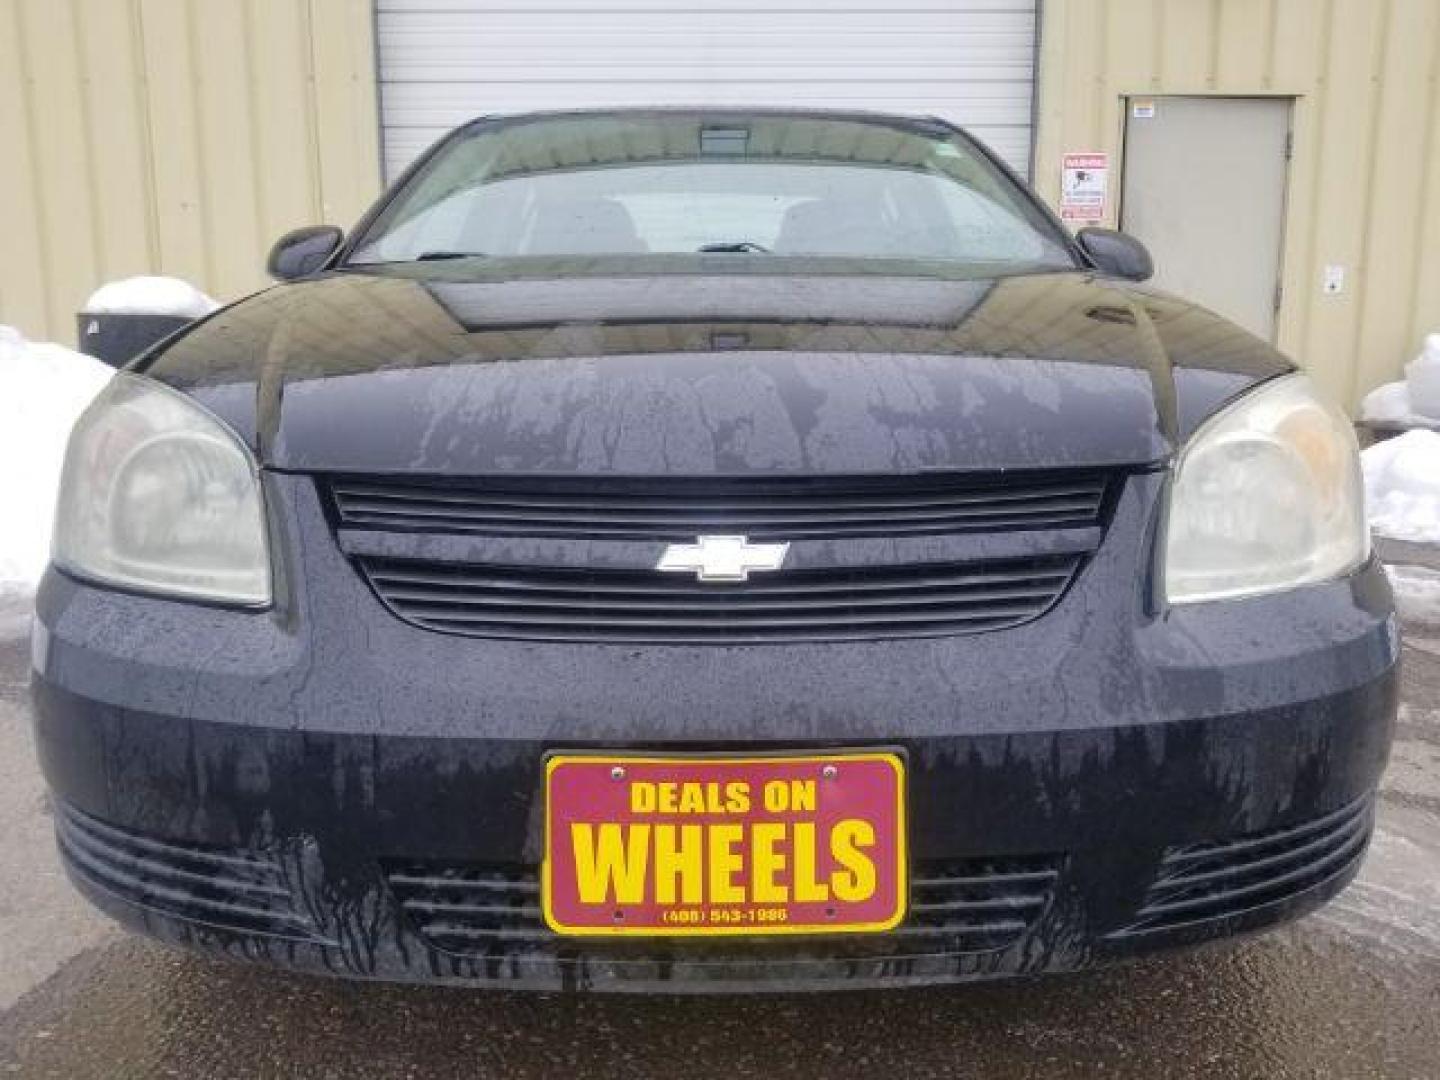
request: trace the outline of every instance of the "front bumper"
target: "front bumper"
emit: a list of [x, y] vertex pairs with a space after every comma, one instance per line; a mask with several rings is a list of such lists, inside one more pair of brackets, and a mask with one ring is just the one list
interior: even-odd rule
[[[1398, 636], [1382, 569], [1373, 563], [1349, 579], [1275, 596], [1145, 615], [1141, 574], [1157, 480], [1140, 477], [1125, 486], [1103, 547], [1051, 614], [1006, 632], [927, 640], [732, 647], [570, 645], [457, 639], [406, 625], [387, 613], [335, 549], [313, 488], [301, 478], [273, 477], [270, 500], [295, 555], [277, 611], [256, 615], [111, 593], [50, 573], [37, 600], [34, 688], [40, 760], [55, 797], [62, 852], [76, 885], [122, 922], [165, 940], [227, 955], [348, 976], [557, 988], [709, 990], [929, 983], [1078, 968], [1119, 956], [1257, 929], [1306, 912], [1337, 892], [1358, 868], [1395, 717]], [[540, 758], [553, 749], [815, 749], [898, 744], [908, 756], [914, 898], [968, 913], [875, 937], [583, 943], [551, 936], [533, 915], [533, 878], [540, 855]]]

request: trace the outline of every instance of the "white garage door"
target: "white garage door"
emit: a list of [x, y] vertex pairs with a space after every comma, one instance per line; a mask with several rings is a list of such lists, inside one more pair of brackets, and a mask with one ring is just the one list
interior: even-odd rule
[[1024, 174], [1029, 170], [1036, 0], [908, 0], [893, 6], [874, 0], [377, 0], [377, 24], [386, 176], [393, 178], [428, 145], [454, 125], [481, 114], [613, 105], [755, 105], [854, 108], [941, 116], [966, 126]]

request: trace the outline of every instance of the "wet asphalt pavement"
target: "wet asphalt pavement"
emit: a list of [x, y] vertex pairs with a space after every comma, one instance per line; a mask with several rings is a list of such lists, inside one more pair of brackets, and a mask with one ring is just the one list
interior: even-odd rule
[[22, 608], [0, 600], [0, 872], [0, 1070], [21, 1077], [105, 1078], [354, 1077], [830, 1077], [1371, 1077], [1440, 1078], [1440, 624], [1408, 620], [1402, 710], [1397, 744], [1381, 801], [1377, 834], [1359, 880], [1320, 914], [1267, 936], [1081, 975], [961, 988], [758, 998], [564, 998], [350, 983], [284, 974], [184, 955], [121, 933], [70, 891], [58, 869], [29, 735]]

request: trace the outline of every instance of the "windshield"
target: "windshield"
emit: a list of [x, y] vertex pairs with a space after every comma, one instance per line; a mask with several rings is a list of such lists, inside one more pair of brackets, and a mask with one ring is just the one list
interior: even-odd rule
[[547, 117], [475, 123], [450, 139], [401, 189], [362, 237], [347, 262], [357, 264], [451, 258], [721, 252], [738, 256], [797, 255], [943, 260], [1014, 269], [1072, 268], [1075, 264], [1062, 235], [1029, 197], [964, 137], [935, 123], [777, 115], [736, 118], [667, 113]]

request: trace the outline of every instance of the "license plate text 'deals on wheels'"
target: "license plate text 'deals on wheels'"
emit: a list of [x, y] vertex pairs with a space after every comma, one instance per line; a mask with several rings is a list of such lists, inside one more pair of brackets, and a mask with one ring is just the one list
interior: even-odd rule
[[574, 935], [742, 935], [875, 932], [891, 929], [903, 918], [907, 893], [903, 763], [895, 753], [861, 753], [754, 757], [553, 755], [546, 763], [546, 845], [542, 898], [545, 922], [558, 933]]

